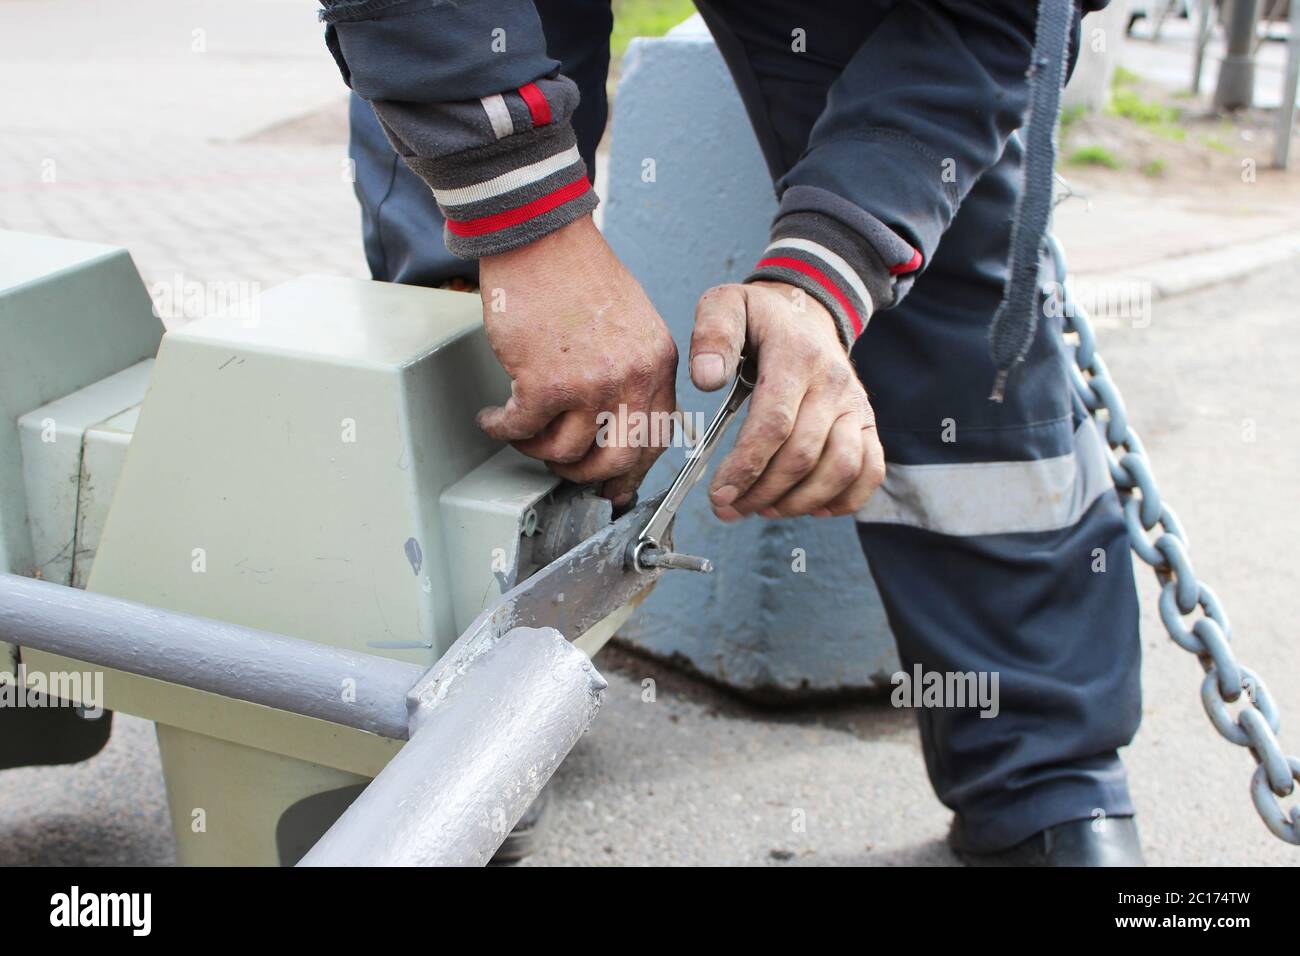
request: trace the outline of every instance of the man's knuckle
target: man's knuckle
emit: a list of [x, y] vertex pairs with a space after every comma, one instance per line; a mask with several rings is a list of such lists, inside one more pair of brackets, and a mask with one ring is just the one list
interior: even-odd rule
[[614, 401], [623, 393], [626, 374], [612, 367], [600, 367], [587, 375], [565, 400], [565, 407], [597, 407], [614, 411]]
[[588, 450], [578, 439], [563, 440], [555, 443], [551, 450], [551, 454], [546, 457], [551, 460], [566, 464], [572, 464], [581, 460]]
[[658, 370], [649, 356], [632, 360], [624, 370], [619, 383], [619, 393], [641, 395], [648, 393], [658, 378]]
[[659, 365], [675, 370], [679, 357], [679, 352], [676, 343], [671, 337], [665, 336], [658, 343], [655, 357]]
[[805, 475], [816, 466], [819, 455], [818, 450], [807, 444], [800, 444], [791, 448], [785, 457], [787, 470], [798, 475]]
[[827, 387], [838, 393], [852, 388], [857, 382], [856, 377], [847, 365], [838, 361], [830, 364], [823, 375], [823, 379]]
[[796, 419], [795, 411], [789, 406], [784, 404], [778, 404], [769, 409], [758, 424], [758, 432], [761, 437], [768, 442], [777, 443], [783, 442], [792, 434]]
[[724, 483], [747, 487], [753, 484], [762, 472], [766, 461], [755, 454], [741, 454], [730, 466]]
[[842, 451], [834, 455], [828, 463], [829, 474], [837, 487], [842, 488], [848, 485], [858, 478], [863, 468], [863, 464], [860, 453]]

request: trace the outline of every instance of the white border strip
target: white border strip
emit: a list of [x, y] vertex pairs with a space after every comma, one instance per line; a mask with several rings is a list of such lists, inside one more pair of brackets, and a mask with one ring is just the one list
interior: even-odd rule
[[494, 94], [480, 99], [486, 113], [495, 136], [499, 140], [514, 133], [513, 121], [506, 103], [501, 94]]
[[784, 238], [771, 243], [764, 251], [765, 256], [782, 248], [796, 249], [814, 255], [828, 264], [852, 290], [863, 304], [868, 318], [874, 310], [874, 303], [871, 296], [855, 270], [841, 257], [831, 250], [814, 241], [798, 238]]
[[560, 153], [531, 164], [510, 171], [483, 182], [465, 187], [433, 190], [434, 197], [441, 206], [456, 206], [489, 199], [539, 181], [579, 161], [581, 157], [576, 145]]
[[1112, 483], [1103, 445], [1091, 419], [1087, 419], [1075, 431], [1075, 452], [1059, 457], [1029, 461], [928, 465], [888, 465], [884, 483], [855, 517], [860, 522], [907, 525], [950, 536], [967, 536], [1050, 531], [1073, 526]]

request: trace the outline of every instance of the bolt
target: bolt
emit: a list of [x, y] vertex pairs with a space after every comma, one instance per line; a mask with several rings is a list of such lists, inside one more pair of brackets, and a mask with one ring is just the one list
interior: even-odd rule
[[713, 570], [712, 562], [706, 558], [654, 548], [645, 548], [639, 555], [640, 563], [646, 567], [658, 567], [668, 569], [679, 569], [711, 574]]

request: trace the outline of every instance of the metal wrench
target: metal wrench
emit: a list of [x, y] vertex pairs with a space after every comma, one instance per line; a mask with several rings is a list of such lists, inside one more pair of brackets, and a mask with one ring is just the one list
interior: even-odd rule
[[703, 435], [687, 454], [685, 463], [672, 482], [660, 503], [628, 550], [627, 561], [631, 567], [643, 572], [652, 567], [662, 567], [709, 572], [713, 565], [707, 559], [678, 554], [665, 549], [662, 544], [679, 507], [691, 489], [703, 475], [721, 438], [752, 392], [757, 380], [757, 368], [752, 361], [742, 355], [738, 371], [722, 404]]

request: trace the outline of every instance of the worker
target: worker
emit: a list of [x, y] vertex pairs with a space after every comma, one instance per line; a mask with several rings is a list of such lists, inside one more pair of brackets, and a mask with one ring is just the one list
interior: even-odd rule
[[[937, 795], [954, 813], [949, 842], [971, 864], [1106, 865], [1142, 862], [1126, 773], [1116, 750], [1130, 743], [1141, 717], [1137, 602], [1123, 520], [1098, 433], [1071, 391], [1059, 317], [1047, 309], [995, 402], [989, 392], [1000, 370], [990, 354], [989, 329], [1011, 277], [1012, 232], [1027, 154], [1019, 131], [1027, 117], [1037, 4], [1016, 0], [696, 0], [744, 102], [780, 200], [766, 249], [745, 280], [702, 291], [688, 354], [691, 379], [702, 390], [720, 389], [735, 375], [742, 346], [758, 358], [759, 380], [735, 443], [707, 486], [713, 512], [723, 521], [853, 515], [906, 671], [997, 675], [997, 716], [967, 706], [918, 709], [925, 763]], [[352, 148], [368, 264], [377, 279], [430, 286], [479, 287], [488, 341], [513, 383], [508, 399], [479, 413], [478, 426], [575, 482], [598, 482], [616, 506], [627, 504], [662, 448], [596, 441], [600, 415], [672, 413], [678, 351], [655, 307], [593, 224], [595, 151], [607, 121], [610, 0], [322, 0], [327, 42], [352, 92]], [[1078, 48], [1081, 14], [1074, 10], [1069, 60]]]

